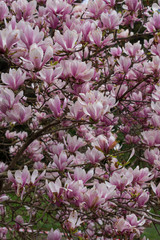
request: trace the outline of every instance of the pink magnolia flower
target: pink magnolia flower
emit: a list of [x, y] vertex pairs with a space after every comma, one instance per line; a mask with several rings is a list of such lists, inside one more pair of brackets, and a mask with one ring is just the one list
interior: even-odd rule
[[28, 134], [28, 133], [24, 131], [22, 133], [21, 131], [17, 133], [18, 138], [22, 141], [26, 138], [27, 138]]
[[70, 106], [69, 107], [70, 110], [69, 115], [70, 116], [73, 118], [77, 120], [79, 120], [83, 118], [84, 114], [82, 106], [79, 102], [80, 101], [77, 101]]
[[39, 44], [42, 43], [43, 37], [44, 39], [44, 35], [43, 31], [39, 31], [39, 29], [37, 25], [34, 30], [33, 28], [32, 28], [30, 24], [24, 21], [20, 21], [18, 26], [20, 30], [20, 38], [22, 42], [25, 46], [26, 47], [29, 49], [31, 45], [35, 43], [35, 44]]
[[74, 171], [73, 177], [75, 181], [82, 180], [83, 182], [84, 183], [85, 183], [93, 177], [93, 169], [92, 169], [86, 173], [86, 171], [85, 170], [78, 167], [76, 167]]
[[87, 6], [87, 10], [91, 13], [91, 16], [98, 17], [99, 17], [102, 12], [104, 12], [104, 10], [105, 10], [107, 6], [103, 0], [96, 0], [92, 1], [89, 1]]
[[141, 49], [142, 46], [141, 45], [139, 41], [138, 42], [133, 44], [133, 45], [129, 42], [126, 43], [125, 46], [124, 50], [127, 55], [133, 57], [134, 57], [138, 54]]
[[28, 120], [31, 116], [31, 106], [25, 107], [20, 103], [17, 103], [16, 105], [15, 103], [12, 109], [7, 111], [6, 114], [6, 118], [8, 121], [19, 122], [17, 123], [22, 124]]
[[11, 139], [16, 137], [17, 133], [16, 131], [12, 132], [11, 133], [8, 129], [5, 134], [6, 138]]
[[118, 70], [124, 71], [122, 72], [127, 73], [129, 69], [129, 68], [131, 65], [131, 59], [128, 57], [120, 56], [119, 61], [118, 59], [119, 66], [120, 64], [120, 69]]
[[68, 134], [67, 137], [66, 148], [67, 146], [68, 151], [72, 153], [76, 151], [81, 147], [85, 146], [87, 144], [82, 140], [84, 139], [78, 138], [77, 137], [77, 136], [70, 137], [72, 136]]
[[9, 198], [10, 197], [5, 194], [2, 194], [0, 197], [0, 202], [3, 202], [8, 200]]
[[51, 145], [47, 146], [49, 147], [49, 152], [53, 154], [60, 155], [60, 154], [64, 149], [64, 144], [60, 143], [56, 143], [58, 142], [54, 143], [52, 141]]
[[5, 88], [3, 90], [3, 87], [0, 91], [0, 111], [5, 114], [7, 111], [8, 110], [12, 108], [16, 103], [17, 105], [20, 99], [21, 99], [23, 95], [23, 91], [19, 92], [15, 98], [15, 96], [14, 92], [12, 90]]
[[159, 115], [160, 115], [160, 102], [158, 101], [154, 103], [152, 100], [151, 104], [151, 108]]
[[23, 73], [21, 69], [19, 68], [18, 70], [12, 69], [9, 70], [9, 73], [2, 73], [1, 76], [2, 82], [10, 87], [11, 89], [16, 90], [23, 84], [26, 79], [26, 73]]
[[138, 197], [137, 201], [138, 205], [138, 207], [142, 207], [148, 202], [149, 198], [149, 192], [147, 192], [143, 191]]
[[14, 30], [10, 28], [7, 29], [6, 27], [5, 29], [1, 30], [0, 31], [0, 52], [3, 53], [7, 50], [10, 50], [12, 46], [18, 42], [19, 38], [19, 30], [16, 29]]
[[150, 17], [149, 21], [145, 24], [146, 27], [149, 32], [153, 32], [160, 29], [160, 16], [158, 12], [154, 12], [153, 17]]
[[101, 46], [102, 42], [101, 39], [102, 41], [102, 33], [101, 29], [97, 28], [99, 29], [94, 30], [89, 33], [89, 36], [90, 42], [98, 46]]
[[118, 46], [117, 48], [115, 47], [110, 49], [110, 52], [112, 56], [116, 57], [120, 57], [122, 53], [122, 51], [121, 47]]
[[96, 26], [93, 22], [89, 21], [85, 21], [82, 26], [82, 32], [83, 36], [82, 36], [84, 41], [88, 41], [89, 43], [89, 35], [92, 31], [96, 30]]
[[38, 181], [40, 181], [44, 176], [45, 175], [45, 171], [42, 172], [38, 178], [38, 171], [36, 170], [34, 170], [31, 176], [27, 166], [24, 166], [24, 168], [21, 172], [21, 170], [16, 170], [15, 174], [15, 178], [13, 175], [11, 171], [9, 169], [8, 172], [8, 179], [13, 183], [13, 187], [15, 188], [17, 196], [21, 196], [21, 199], [23, 199], [23, 195], [24, 195], [26, 190], [26, 186], [33, 186], [37, 185]]
[[113, 149], [116, 145], [117, 143], [114, 135], [112, 135], [108, 138], [107, 138], [103, 135], [99, 135], [96, 140], [96, 141], [91, 144], [97, 149], [102, 151], [106, 153], [108, 153], [110, 149]]
[[0, 21], [4, 20], [4, 18], [6, 18], [8, 14], [9, 13], [8, 8], [5, 2], [3, 1], [1, 1], [0, 4]]
[[88, 150], [86, 152], [86, 159], [89, 161], [93, 164], [95, 164], [99, 162], [103, 159], [104, 159], [104, 154], [96, 149], [97, 148], [93, 148], [92, 150], [88, 148]]
[[152, 94], [153, 99], [158, 100], [159, 102], [160, 98], [160, 86], [157, 86], [156, 84], [155, 89]]
[[129, 11], [131, 11], [135, 12], [139, 10], [141, 10], [142, 6], [141, 2], [137, 0], [129, 1], [131, 0], [125, 0], [125, 5], [123, 5], [123, 8]]
[[7, 238], [8, 229], [5, 227], [0, 227], [0, 239], [4, 240], [8, 239]]
[[[29, 61], [31, 62], [30, 66], [32, 69], [32, 65], [35, 69], [39, 69], [38, 70], [42, 68], [53, 56], [53, 48], [50, 46], [49, 45], [45, 51], [45, 54], [41, 47], [38, 47], [36, 43], [35, 43], [31, 45], [29, 53]], [[25, 64], [25, 60], [24, 58], [24, 62]], [[22, 59], [23, 61], [23, 58]], [[27, 60], [26, 61], [27, 63]]]
[[94, 74], [94, 69], [92, 67], [91, 62], [86, 63], [78, 60], [70, 60], [66, 61], [67, 66], [68, 65], [67, 69], [68, 71], [67, 75], [70, 75], [68, 76], [75, 78], [73, 79], [76, 79], [74, 80], [79, 82], [79, 80], [83, 82], [90, 81], [92, 78]]
[[23, 17], [24, 20], [26, 20], [30, 17], [36, 12], [36, 8], [37, 4], [35, 0], [29, 2], [26, 0], [18, 0], [13, 2], [12, 3], [12, 9], [15, 13], [16, 14], [16, 18], [19, 20]]
[[151, 46], [151, 53], [155, 55], [158, 55], [160, 58], [160, 44], [156, 45], [155, 47], [155, 45]]
[[96, 208], [105, 202], [105, 199], [100, 197], [98, 190], [96, 190], [93, 186], [93, 188], [88, 190], [88, 191], [84, 193], [84, 201], [87, 208]]
[[145, 145], [146, 144], [151, 147], [156, 146], [154, 147], [160, 146], [160, 131], [156, 130], [148, 130], [150, 131], [145, 131], [141, 133], [142, 137], [143, 137], [142, 141]]
[[33, 168], [39, 170], [41, 170], [45, 168], [46, 166], [44, 165], [46, 164], [40, 161], [38, 161], [34, 163]]
[[53, 158], [53, 163], [48, 165], [50, 166], [48, 167], [57, 168], [61, 171], [65, 171], [64, 170], [69, 164], [72, 160], [72, 156], [71, 155], [68, 159], [66, 152], [64, 151], [62, 151], [58, 157], [56, 154], [55, 154]]
[[24, 221], [21, 215], [18, 215], [15, 220], [16, 224], [15, 223], [15, 228], [18, 232], [19, 230], [22, 226], [24, 223]]
[[111, 6], [109, 7], [114, 8], [115, 4], [116, 4], [116, 0], [104, 0], [108, 6]]
[[158, 5], [157, 3], [153, 3], [152, 6], [152, 10], [154, 11], [158, 11], [160, 8], [160, 1], [158, 0]]
[[31, 159], [36, 162], [41, 161], [44, 157], [42, 153], [43, 149], [43, 146], [40, 141], [36, 140], [34, 140], [27, 148], [25, 152], [27, 156]]
[[0, 204], [0, 213], [1, 217], [4, 217], [6, 214], [6, 207], [5, 209], [4, 205]]
[[62, 115], [64, 112], [64, 110], [67, 104], [67, 100], [65, 97], [63, 104], [63, 106], [60, 99], [58, 95], [56, 95], [54, 99], [50, 99], [48, 102], [48, 105], [50, 109], [51, 110], [54, 117], [57, 118], [61, 116], [62, 116]]
[[56, 196], [59, 197], [61, 196], [64, 190], [64, 187], [63, 189], [61, 181], [58, 177], [55, 182], [50, 182], [48, 183], [47, 179], [46, 182], [46, 189], [47, 187], [49, 197], [53, 200], [56, 200]]
[[46, 3], [47, 12], [51, 13], [51, 15], [56, 15], [65, 16], [66, 14], [70, 14], [71, 10], [72, 12], [72, 7], [71, 5], [66, 2], [68, 1], [58, 0], [47, 0]]
[[44, 68], [39, 72], [41, 80], [42, 80], [47, 83], [50, 84], [51, 84], [55, 81], [54, 80], [59, 78], [62, 73], [63, 69], [61, 66], [57, 66], [56, 64], [56, 67], [53, 71], [53, 68]]
[[54, 232], [53, 229], [51, 229], [51, 230], [48, 234], [47, 240], [61, 240], [62, 237], [62, 233], [60, 233], [59, 229], [56, 229]]
[[67, 189], [66, 192], [66, 197], [72, 200], [73, 200], [74, 203], [79, 206], [80, 205], [83, 203], [84, 199], [84, 194], [87, 190], [85, 186], [84, 188], [84, 184], [82, 180], [75, 181], [71, 181], [69, 178], [65, 183], [65, 188]]
[[[80, 93], [81, 98], [79, 97], [78, 96], [78, 101], [82, 104], [84, 113], [89, 116], [95, 121], [99, 120], [105, 113], [110, 111], [110, 108], [114, 106], [115, 104], [115, 99], [112, 97], [107, 97], [105, 96], [101, 93], [97, 91], [90, 91], [85, 94], [84, 93]], [[83, 100], [80, 99], [82, 98]]]
[[8, 167], [9, 166], [4, 163], [4, 162], [0, 162], [0, 173], [5, 172]]
[[88, 103], [88, 105], [83, 107], [83, 110], [86, 115], [90, 116], [91, 119], [95, 121], [99, 120], [103, 115], [105, 113], [104, 111], [103, 104], [100, 102], [95, 102], [93, 103]]
[[145, 221], [143, 216], [140, 220], [138, 220], [136, 215], [135, 214], [131, 214], [126, 216], [126, 221], [122, 216], [121, 218], [117, 220], [116, 225], [116, 229], [117, 227], [118, 232], [123, 232], [128, 231], [126, 232], [136, 233], [134, 234], [140, 236], [140, 230], [137, 228], [142, 226], [144, 225], [146, 221]]
[[142, 185], [153, 178], [153, 176], [147, 167], [145, 168], [141, 168], [140, 170], [138, 165], [134, 170], [131, 168], [129, 168], [129, 170], [133, 176], [133, 183], [139, 183], [137, 184]]
[[133, 175], [128, 171], [124, 171], [120, 172], [114, 172], [110, 178], [109, 177], [109, 182], [114, 185], [116, 186], [119, 191], [123, 191], [126, 186], [130, 184], [133, 180]]
[[79, 43], [81, 39], [81, 36], [75, 31], [77, 30], [71, 30], [67, 29], [63, 34], [62, 36], [58, 30], [55, 31], [55, 33], [54, 38], [55, 42], [59, 44], [65, 51], [71, 51], [71, 52], [75, 50], [76, 47]]
[[71, 212], [67, 221], [65, 224], [65, 225], [67, 228], [68, 229], [72, 230], [72, 231], [77, 227], [81, 226], [81, 223], [83, 223], [79, 217], [78, 219], [78, 214], [76, 210], [75, 210]]
[[151, 182], [151, 186], [154, 193], [155, 193], [158, 198], [160, 198], [160, 182], [157, 186], [153, 183], [155, 182]]
[[104, 27], [110, 30], [114, 29], [118, 29], [120, 24], [121, 24], [122, 20], [122, 17], [120, 20], [120, 17], [116, 11], [114, 10], [112, 10], [109, 14], [108, 12], [106, 13], [103, 12], [101, 15], [101, 20], [103, 24]]
[[118, 99], [119, 98], [122, 96], [123, 96], [123, 94], [127, 92], [128, 88], [124, 83], [123, 85], [119, 86], [117, 86], [116, 90], [115, 88], [115, 93]]
[[100, 197], [105, 199], [106, 202], [108, 200], [111, 199], [116, 196], [116, 190], [115, 192], [116, 186], [113, 185], [106, 181], [105, 183], [97, 184], [95, 186], [98, 192]]
[[160, 153], [158, 148], [153, 148], [155, 149], [149, 149], [151, 150], [147, 149], [145, 150], [144, 154], [145, 160], [151, 164], [152, 165], [153, 165], [155, 161], [159, 160]]

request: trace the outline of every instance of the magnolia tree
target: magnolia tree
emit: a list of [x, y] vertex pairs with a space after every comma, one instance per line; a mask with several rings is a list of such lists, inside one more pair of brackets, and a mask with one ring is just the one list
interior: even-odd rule
[[93, 240], [142, 239], [144, 229], [152, 224], [156, 227], [160, 222], [160, 216], [157, 211], [160, 203], [160, 56], [160, 2], [148, 5], [147, 1], [133, 0], [116, 1], [112, 0], [91, 0], [79, 3], [73, 0], [0, 0], [0, 68], [1, 72], [0, 101], [0, 239], [42, 239], [55, 240], [66, 239]]

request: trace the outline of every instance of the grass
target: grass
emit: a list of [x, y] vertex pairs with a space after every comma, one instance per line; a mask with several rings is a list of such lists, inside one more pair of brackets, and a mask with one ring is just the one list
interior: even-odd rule
[[[148, 240], [159, 240], [160, 238], [160, 236], [156, 229], [154, 225], [152, 223], [151, 227], [147, 228], [144, 233], [143, 236], [147, 236], [146, 237], [150, 239]], [[158, 226], [159, 225], [156, 226], [159, 232], [160, 232], [160, 225]]]

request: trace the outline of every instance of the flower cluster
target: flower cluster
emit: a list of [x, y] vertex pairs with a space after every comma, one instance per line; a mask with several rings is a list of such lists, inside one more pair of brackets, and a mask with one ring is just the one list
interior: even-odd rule
[[[0, 170], [0, 239], [20, 239], [23, 230], [25, 240], [33, 237], [42, 238], [42, 233], [48, 240], [75, 239], [93, 240], [130, 239], [141, 239], [146, 227], [153, 223], [160, 224], [160, 216], [156, 214], [160, 201], [160, 39], [160, 1], [147, 6], [146, 1], [138, 0], [126, 0], [122, 2], [113, 0], [90, 0], [86, 1], [66, 0], [1, 0], [0, 5], [0, 149], [1, 153]], [[47, 232], [42, 228], [46, 226]]]

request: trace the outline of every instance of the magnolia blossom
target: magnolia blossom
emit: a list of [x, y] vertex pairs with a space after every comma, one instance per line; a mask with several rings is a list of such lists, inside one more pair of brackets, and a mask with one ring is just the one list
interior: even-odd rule
[[7, 239], [6, 236], [7, 238], [8, 229], [5, 227], [0, 227], [0, 237], [2, 240], [6, 240]]
[[90, 179], [92, 178], [93, 174], [93, 169], [92, 169], [86, 173], [85, 170], [80, 168], [76, 167], [74, 171], [74, 173], [73, 177], [75, 181], [81, 180], [85, 183]]
[[84, 195], [84, 201], [87, 208], [95, 208], [95, 209], [99, 206], [105, 202], [105, 199], [101, 198], [101, 196], [99, 194], [98, 190], [96, 190], [93, 186], [93, 188], [88, 190]]
[[83, 82], [91, 80], [94, 74], [94, 69], [92, 67], [91, 62], [88, 62], [87, 64], [84, 62], [82, 62], [78, 60], [74, 60], [73, 61], [69, 61], [65, 62], [68, 63], [68, 71], [69, 75], [77, 80], [79, 80]]
[[96, 0], [92, 1], [88, 1], [87, 9], [89, 9], [87, 10], [91, 13], [91, 17], [92, 16], [98, 17], [105, 9], [107, 7], [103, 0]]
[[28, 17], [32, 16], [35, 11], [36, 7], [36, 5], [37, 5], [35, 0], [29, 2], [26, 0], [19, 0], [17, 1], [12, 3], [12, 8], [14, 12], [15, 12], [18, 19], [19, 21], [22, 17], [23, 15], [24, 20], [27, 20]]
[[55, 182], [49, 182], [49, 184], [47, 180], [46, 183], [46, 189], [47, 187], [49, 197], [54, 200], [54, 195], [60, 197], [62, 194], [64, 190], [64, 187], [63, 189], [62, 184], [59, 178], [57, 178]]
[[160, 135], [158, 130], [148, 130], [150, 131], [146, 131], [142, 132], [142, 138], [143, 136], [142, 142], [148, 145], [149, 146], [156, 146], [156, 147], [160, 145]]
[[67, 148], [70, 152], [74, 152], [76, 151], [81, 147], [85, 146], [86, 144], [81, 138], [77, 138], [77, 136], [71, 137], [68, 133], [67, 137], [67, 141], [66, 145], [67, 143]]
[[83, 221], [82, 222], [80, 218], [78, 218], [78, 214], [77, 211], [72, 211], [74, 212], [71, 212], [66, 225], [68, 226], [66, 227], [72, 230], [75, 229], [75, 228], [80, 226]]
[[117, 230], [121, 232], [128, 231], [136, 232], [136, 235], [137, 233], [140, 237], [140, 231], [136, 228], [139, 227], [143, 226], [143, 225], [145, 222], [144, 218], [140, 218], [142, 219], [138, 220], [135, 214], [129, 214], [131, 215], [127, 215], [126, 219], [126, 221], [123, 217], [119, 219], [118, 220], [116, 224], [116, 226]]
[[71, 5], [66, 2], [67, 1], [59, 0], [47, 0], [46, 3], [47, 11], [51, 13], [53, 15], [54, 13], [54, 15], [58, 14], [62, 15], [61, 14], [65, 16], [65, 15], [70, 13], [72, 9]]
[[44, 34], [41, 30], [40, 32], [38, 26], [36, 26], [34, 30], [31, 26], [31, 25], [25, 22], [21, 21], [19, 24], [19, 28], [20, 27], [20, 25], [22, 30], [23, 28], [23, 32], [21, 29], [20, 33], [20, 38], [23, 44], [29, 49], [34, 43], [37, 44], [41, 43], [43, 39], [44, 35]]
[[155, 182], [151, 182], [151, 186], [154, 193], [155, 193], [158, 198], [160, 198], [160, 182], [157, 186], [153, 183]]
[[15, 29], [16, 30], [13, 30], [9, 28], [7, 29], [0, 30], [0, 52], [3, 53], [7, 50], [9, 50], [12, 46], [18, 42], [19, 38], [19, 30]]
[[8, 110], [6, 113], [7, 119], [14, 122], [18, 122], [19, 124], [23, 124], [25, 122], [30, 118], [31, 114], [31, 106], [25, 107], [20, 103], [17, 103], [16, 105], [15, 103], [12, 109], [13, 110]]
[[17, 196], [21, 196], [21, 199], [23, 199], [23, 195], [24, 195], [26, 190], [26, 186], [35, 185], [33, 186], [37, 185], [40, 180], [44, 177], [45, 173], [45, 171], [43, 171], [38, 177], [38, 171], [36, 170], [34, 170], [31, 176], [27, 166], [24, 166], [24, 169], [22, 171], [18, 170], [16, 170], [15, 174], [15, 178], [13, 175], [11, 171], [9, 169], [8, 174], [8, 179], [13, 183], [13, 187], [15, 188]]
[[123, 5], [123, 8], [129, 11], [136, 11], [141, 9], [142, 7], [142, 5], [140, 1], [136, 0], [131, 1], [129, 0], [125, 0], [125, 5]]
[[115, 172], [113, 173], [109, 180], [111, 184], [115, 185], [116, 186], [118, 190], [123, 191], [126, 186], [130, 184], [133, 180], [133, 175], [128, 171], [124, 172], [119, 172], [121, 173]]
[[96, 138], [98, 139], [94, 142], [92, 144], [95, 148], [104, 152], [104, 153], [108, 153], [110, 149], [113, 149], [117, 144], [116, 140], [114, 135], [112, 135], [108, 138], [107, 139], [104, 135], [100, 135]]
[[67, 29], [62, 36], [58, 30], [55, 33], [55, 37], [54, 35], [55, 42], [56, 42], [66, 51], [74, 51], [75, 48], [80, 41], [81, 37], [75, 30], [70, 31], [72, 30]]
[[9, 70], [9, 74], [7, 73], [2, 73], [1, 78], [3, 83], [9, 86], [11, 89], [16, 90], [23, 84], [26, 79], [26, 73], [23, 73], [20, 68], [16, 71], [15, 69], [11, 69]]
[[0, 162], [0, 173], [5, 172], [5, 171], [8, 167], [9, 166], [4, 163], [5, 162]]
[[54, 232], [53, 229], [51, 229], [51, 230], [48, 234], [47, 240], [61, 240], [62, 236], [62, 235], [58, 229], [57, 228]]
[[96, 29], [96, 30], [91, 31], [89, 35], [90, 41], [98, 46], [102, 45], [101, 44], [102, 36], [102, 31], [100, 29]]
[[92, 150], [88, 148], [88, 150], [86, 152], [86, 156], [87, 160], [91, 162], [93, 164], [95, 164], [99, 162], [103, 159], [104, 159], [104, 154], [96, 149], [97, 148], [93, 148]]
[[21, 59], [23, 63], [25, 68], [29, 70], [30, 70], [34, 69], [39, 70], [52, 58], [53, 54], [53, 48], [50, 46], [49, 46], [44, 50], [35, 43], [33, 43], [30, 48], [29, 53], [29, 54], [28, 58], [24, 57], [21, 57]]
[[115, 103], [115, 99], [111, 97], [106, 97], [102, 94], [96, 91], [91, 91], [84, 94], [85, 93], [80, 93], [81, 98], [78, 98], [78, 100], [83, 107], [83, 110], [86, 115], [91, 116], [89, 117], [95, 121], [99, 120], [105, 113], [109, 112], [111, 107], [113, 107]]
[[[81, 3], [75, 0], [1, 0], [0, 5], [0, 68], [1, 74], [0, 97], [0, 191], [0, 239], [27, 238], [33, 237], [39, 238], [43, 237], [49, 240], [78, 239], [106, 240], [119, 238], [128, 240], [141, 239], [144, 230], [149, 224], [158, 222], [158, 215], [151, 214], [151, 206], [158, 206], [160, 199], [160, 186], [159, 182], [160, 172], [160, 37], [160, 0], [156, 3], [147, 5], [146, 1], [136, 0], [117, 1], [113, 0], [91, 0]], [[43, 228], [44, 223], [55, 225], [60, 229], [49, 229], [47, 233]]]
[[0, 91], [0, 111], [4, 114], [6, 114], [7, 110], [10, 110], [13, 106], [14, 108], [14, 105], [19, 103], [19, 101], [22, 97], [23, 95], [23, 91], [19, 92], [15, 98], [15, 96], [14, 92], [11, 90], [7, 88], [2, 89], [4, 88], [2, 88]]
[[111, 11], [111, 13], [104, 13], [104, 11], [101, 15], [101, 20], [103, 24], [104, 27], [110, 30], [113, 29], [118, 29], [119, 26], [122, 20], [122, 18], [120, 21], [120, 18], [116, 11], [112, 10], [114, 11]]
[[4, 194], [3, 193], [0, 197], [0, 202], [3, 202], [9, 200], [9, 196], [8, 196]]
[[51, 84], [53, 83], [55, 79], [59, 78], [63, 70], [61, 66], [56, 66], [56, 67], [53, 71], [53, 68], [44, 68], [39, 72], [41, 80], [45, 81], [46, 83]]
[[5, 2], [3, 1], [1, 1], [0, 4], [0, 21], [2, 21], [6, 16], [7, 18], [8, 12], [9, 14], [8, 8]]
[[154, 12], [153, 17], [152, 17], [148, 20], [150, 21], [145, 24], [147, 29], [149, 32], [153, 32], [159, 29], [160, 27], [160, 17], [158, 12]]
[[67, 100], [65, 99], [63, 103], [63, 106], [60, 99], [58, 95], [56, 95], [54, 99], [50, 99], [48, 102], [48, 105], [50, 109], [51, 110], [54, 117], [57, 118], [61, 116], [62, 115], [65, 108], [67, 104]]
[[68, 159], [66, 152], [64, 151], [62, 151], [58, 157], [56, 154], [55, 154], [53, 158], [53, 163], [48, 165], [50, 166], [48, 167], [57, 168], [61, 171], [65, 171], [64, 170], [67, 166], [72, 161], [72, 157], [70, 156]]

